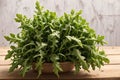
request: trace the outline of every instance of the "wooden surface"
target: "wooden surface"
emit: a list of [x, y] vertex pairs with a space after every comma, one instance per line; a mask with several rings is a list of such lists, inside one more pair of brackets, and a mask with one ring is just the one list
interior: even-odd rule
[[[78, 74], [74, 74], [74, 72], [64, 73], [60, 73], [60, 77], [59, 79], [68, 79], [66, 80], [70, 79], [68, 80], [72, 79], [87, 80], [120, 80], [120, 47], [103, 47], [100, 49], [104, 49], [107, 55], [110, 60], [110, 64], [107, 64], [100, 69], [101, 70], [97, 69], [95, 71], [91, 70], [90, 72], [85, 72], [87, 71], [81, 70]], [[20, 71], [16, 69], [14, 72], [10, 73], [8, 73], [8, 70], [10, 66], [9, 63], [10, 65], [10, 60], [5, 61], [4, 58], [7, 53], [8, 48], [6, 47], [1, 47], [0, 50], [0, 79], [9, 79], [7, 80], [14, 79], [35, 79], [37, 75], [37, 73], [33, 71], [32, 70], [28, 72], [24, 78], [20, 76], [19, 72]], [[54, 74], [45, 74], [41, 75], [40, 79], [53, 79], [51, 80], [55, 79], [58, 79]]]

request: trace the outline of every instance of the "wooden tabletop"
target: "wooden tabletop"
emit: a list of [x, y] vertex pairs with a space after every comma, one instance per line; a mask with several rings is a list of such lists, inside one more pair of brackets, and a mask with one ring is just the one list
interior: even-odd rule
[[[100, 69], [96, 69], [95, 71], [91, 70], [89, 71], [91, 72], [87, 72], [83, 70], [81, 70], [78, 74], [74, 74], [74, 72], [64, 73], [60, 73], [60, 78], [59, 78], [60, 80], [62, 79], [67, 80], [65, 79], [69, 80], [67, 79], [72, 80], [72, 79], [87, 80], [120, 80], [120, 47], [103, 47], [100, 49], [104, 49], [107, 55], [107, 56], [110, 60], [110, 64], [107, 64]], [[32, 70], [28, 72], [24, 78], [19, 74], [19, 70], [16, 69], [14, 72], [8, 73], [9, 67], [10, 67], [9, 63], [10, 65], [10, 60], [4, 60], [5, 55], [7, 54], [7, 50], [10, 48], [6, 47], [0, 47], [0, 79], [6, 79], [10, 80], [11, 78], [11, 80], [16, 79], [35, 79], [37, 75], [37, 73], [33, 71]], [[46, 80], [50, 79], [54, 80], [52, 79], [58, 79], [54, 74], [42, 74], [40, 78], [41, 79], [46, 79]]]

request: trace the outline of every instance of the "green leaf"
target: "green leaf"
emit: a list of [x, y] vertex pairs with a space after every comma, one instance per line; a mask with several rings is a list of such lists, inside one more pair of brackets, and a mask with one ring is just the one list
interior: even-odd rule
[[6, 60], [12, 57], [12, 54], [15, 52], [13, 51], [8, 50], [8, 54], [5, 56], [5, 60]]
[[72, 15], [76, 12], [72, 9], [71, 12]]
[[39, 51], [43, 48], [47, 46], [47, 44], [46, 43], [42, 43], [36, 42], [37, 46], [38, 45], [35, 50], [35, 51]]
[[22, 19], [22, 14], [16, 14], [16, 16], [18, 19]]
[[59, 32], [60, 33], [59, 31], [56, 31], [54, 32], [51, 34], [50, 33], [51, 38], [55, 37], [60, 38]]
[[11, 49], [15, 49], [17, 47], [14, 46], [10, 46]]
[[10, 37], [8, 36], [4, 36], [4, 38], [8, 41], [10, 41]]
[[10, 32], [10, 36], [14, 38], [15, 38], [15, 34], [11, 33]]
[[95, 64], [93, 63], [91, 63], [91, 66], [94, 71], [95, 69]]
[[28, 73], [28, 71], [31, 67], [28, 62], [29, 58], [27, 59], [23, 62], [23, 67], [21, 71], [22, 76], [24, 77], [26, 73], [27, 71]]
[[82, 68], [80, 67], [81, 65], [81, 63], [77, 61], [75, 61], [75, 70], [77, 74], [80, 70]]
[[34, 50], [34, 48], [32, 49], [30, 49], [26, 51], [23, 55], [24, 56], [29, 55], [27, 54], [32, 54]]
[[17, 18], [15, 18], [16, 23], [17, 22], [21, 22], [21, 20]]
[[107, 58], [103, 58], [104, 62], [106, 63], [110, 63], [110, 60]]
[[63, 71], [61, 67], [60, 66], [59, 61], [58, 63], [59, 58], [60, 57], [55, 54], [52, 54], [50, 58], [53, 63], [53, 72], [59, 77], [58, 73], [59, 71]]
[[77, 12], [76, 15], [78, 15], [82, 14], [82, 10], [81, 10]]
[[77, 42], [80, 47], [83, 47], [81, 40], [80, 40], [73, 36], [66, 36], [67, 39], [71, 41], [73, 40], [73, 41]]
[[100, 63], [98, 59], [96, 59], [95, 62], [97, 67], [100, 68], [101, 68], [101, 67]]
[[107, 43], [104, 41], [104, 36], [102, 36], [98, 35], [97, 38], [97, 43], [102, 45], [105, 44]]
[[59, 62], [53, 62], [53, 69], [54, 67], [53, 71], [57, 76], [58, 78], [59, 76], [58, 72], [61, 71], [63, 71], [61, 67], [60, 66]]
[[81, 57], [81, 53], [78, 49], [74, 49], [73, 52], [73, 53], [79, 60], [79, 62], [81, 62], [83, 69], [88, 70], [88, 66], [85, 60], [83, 59], [85, 59], [82, 55]]
[[[44, 62], [43, 60], [44, 56], [45, 53], [42, 51], [40, 51], [40, 57], [39, 59], [38, 57], [39, 61], [37, 61], [35, 69], [38, 70], [38, 74], [37, 78], [39, 78], [39, 77], [42, 73], [43, 66], [42, 68], [42, 66]], [[33, 56], [36, 57], [38, 56]]]
[[22, 49], [22, 53], [23, 51], [24, 50], [26, 49], [26, 47], [35, 45], [35, 43], [34, 42], [30, 42], [30, 43], [24, 45]]
[[19, 63], [17, 62], [14, 63], [13, 61], [11, 68], [10, 66], [9, 71], [10, 72], [14, 71], [15, 68], [17, 68]]
[[37, 11], [38, 9], [38, 12], [36, 13], [40, 14], [41, 14], [41, 13], [43, 9], [42, 5], [41, 7], [38, 0], [37, 2], [36, 0], [36, 7], [35, 7]]
[[22, 22], [23, 16], [22, 14], [16, 14], [16, 16], [15, 21], [18, 22]]
[[28, 70], [32, 67], [28, 66], [23, 67], [23, 70], [21, 71], [23, 78], [25, 75], [27, 71], [28, 73]]

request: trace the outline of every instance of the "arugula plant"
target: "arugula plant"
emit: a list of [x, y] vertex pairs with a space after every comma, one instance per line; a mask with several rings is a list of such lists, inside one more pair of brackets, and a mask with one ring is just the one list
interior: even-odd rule
[[6, 55], [5, 59], [11, 59], [12, 61], [9, 71], [10, 72], [14, 71], [16, 68], [20, 68], [20, 73], [21, 73], [23, 77], [32, 67], [32, 63], [35, 62], [36, 64], [36, 68], [38, 71], [38, 78], [42, 73], [42, 69], [43, 69], [42, 65], [45, 63], [52, 63], [54, 68], [53, 71], [59, 78], [59, 71], [63, 71], [60, 65], [60, 62], [70, 62], [74, 63], [75, 67], [75, 71], [78, 72], [81, 68], [88, 71], [91, 66], [94, 71], [96, 67], [101, 68], [104, 64], [105, 63], [109, 63], [109, 59], [106, 56], [104, 51], [99, 50], [98, 44], [99, 45], [105, 45], [104, 36], [97, 35], [94, 30], [90, 28], [88, 23], [81, 15], [82, 11], [75, 12], [73, 9], [69, 14], [65, 13], [62, 16], [58, 17], [55, 12], [52, 12], [48, 10], [44, 10], [44, 8], [40, 5], [38, 1], [36, 3], [36, 10], [34, 15], [33, 18], [28, 18], [24, 15], [20, 14], [16, 14], [16, 16], [15, 21], [21, 24], [19, 27], [21, 31], [17, 34], [10, 33], [10, 35], [8, 36], [4, 36], [6, 40], [10, 42], [10, 50], [8, 50], [8, 54]]

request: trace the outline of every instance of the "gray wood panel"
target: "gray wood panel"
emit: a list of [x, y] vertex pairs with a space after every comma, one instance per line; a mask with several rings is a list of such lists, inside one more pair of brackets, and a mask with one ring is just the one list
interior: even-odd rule
[[[120, 33], [119, 35], [120, 29], [120, 0], [40, 0], [41, 5], [42, 5], [47, 9], [57, 12], [58, 15], [62, 15], [65, 12], [70, 12], [71, 9], [79, 10], [82, 9], [83, 11], [83, 12], [82, 16], [87, 19], [87, 20], [90, 24], [90, 25], [97, 33], [105, 36], [105, 40], [109, 43], [106, 45], [119, 46], [120, 46]], [[14, 18], [16, 13], [21, 13], [27, 15], [28, 17], [32, 17], [33, 12], [34, 14], [35, 7], [34, 9], [35, 1], [37, 0], [0, 0], [0, 46], [8, 46], [8, 42], [5, 40], [3, 36], [6, 35], [8, 35], [10, 33], [17, 33], [19, 32], [18, 28], [19, 24], [15, 23]]]

